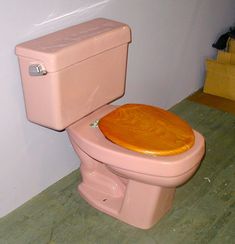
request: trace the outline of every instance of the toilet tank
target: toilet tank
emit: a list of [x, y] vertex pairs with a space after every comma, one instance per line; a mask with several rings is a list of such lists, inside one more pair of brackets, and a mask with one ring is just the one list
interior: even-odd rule
[[120, 97], [124, 94], [128, 44], [131, 40], [130, 28], [126, 25], [115, 21], [99, 18], [55, 32], [45, 36], [20, 44], [16, 46], [16, 53], [18, 57], [20, 68], [26, 111], [28, 119], [33, 122], [56, 130], [62, 130], [78, 120], [102, 106]]

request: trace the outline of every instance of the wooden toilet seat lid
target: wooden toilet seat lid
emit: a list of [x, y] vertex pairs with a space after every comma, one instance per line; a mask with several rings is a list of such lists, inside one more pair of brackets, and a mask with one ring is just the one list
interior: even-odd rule
[[162, 156], [173, 155], [181, 153], [190, 149], [193, 145], [195, 140], [193, 131], [189, 124], [176, 115], [163, 109], [147, 105], [139, 104], [125, 104], [114, 110], [99, 120], [99, 127], [105, 137], [114, 143], [130, 150], [146, 154]]

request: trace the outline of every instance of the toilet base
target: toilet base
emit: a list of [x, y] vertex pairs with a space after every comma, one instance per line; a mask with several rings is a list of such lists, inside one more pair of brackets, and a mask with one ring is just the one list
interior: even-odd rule
[[104, 192], [95, 186], [92, 187], [83, 182], [78, 186], [79, 193], [90, 205], [97, 209], [122, 221], [126, 223], [142, 229], [149, 229], [156, 223], [171, 209], [174, 196], [175, 192], [175, 188], [165, 188], [157, 186], [149, 185], [131, 180], [129, 180], [127, 184], [125, 194], [119, 197], [113, 196]]
[[122, 221], [139, 228], [146, 229], [150, 228], [171, 209], [175, 191], [175, 187], [170, 188], [148, 184], [130, 179], [124, 178], [115, 174], [108, 169], [105, 164], [97, 161], [89, 156], [77, 147], [75, 148], [81, 160], [81, 165], [80, 169], [82, 177], [82, 182], [78, 185], [78, 190], [80, 194], [89, 204], [97, 209]]

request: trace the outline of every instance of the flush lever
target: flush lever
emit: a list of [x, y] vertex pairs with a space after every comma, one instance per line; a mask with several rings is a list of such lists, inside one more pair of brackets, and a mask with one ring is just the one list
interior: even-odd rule
[[33, 76], [42, 76], [47, 74], [47, 72], [44, 66], [40, 64], [32, 64], [30, 65], [28, 70], [30, 75]]

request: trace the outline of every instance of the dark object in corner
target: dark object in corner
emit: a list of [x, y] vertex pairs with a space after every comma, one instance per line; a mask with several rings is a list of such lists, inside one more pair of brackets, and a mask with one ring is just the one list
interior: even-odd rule
[[213, 47], [219, 50], [224, 50], [226, 48], [228, 39], [229, 37], [235, 39], [235, 27], [230, 27], [229, 31], [224, 34], [220, 36], [216, 43], [213, 43], [212, 46]]

